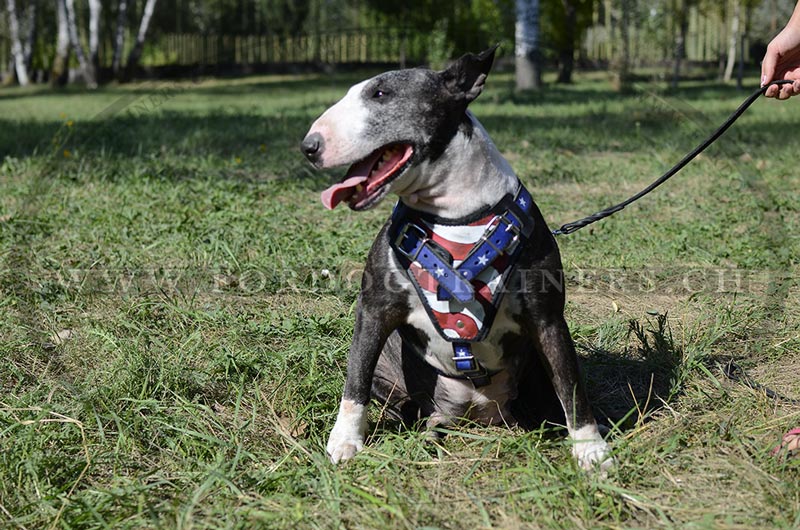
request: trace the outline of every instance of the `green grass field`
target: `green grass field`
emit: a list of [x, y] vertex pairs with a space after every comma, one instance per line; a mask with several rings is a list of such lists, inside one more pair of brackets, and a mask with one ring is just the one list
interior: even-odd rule
[[[96, 92], [2, 89], [0, 102], [0, 528], [688, 528], [797, 528], [800, 524], [800, 463], [768, 454], [786, 430], [800, 424], [800, 408], [727, 379], [721, 368], [733, 358], [752, 378], [786, 396], [800, 397], [800, 306], [797, 269], [800, 252], [799, 102], [759, 101], [720, 142], [656, 193], [609, 219], [559, 241], [569, 282], [567, 314], [598, 416], [610, 418], [617, 468], [605, 479], [578, 471], [562, 438], [550, 432], [466, 426], [453, 430], [439, 446], [427, 445], [423, 433], [401, 431], [374, 412], [367, 449], [347, 465], [333, 467], [323, 449], [342, 389], [361, 264], [393, 201], [363, 214], [323, 209], [318, 195], [336, 175], [313, 173], [296, 149], [310, 122], [361, 76], [345, 75], [153, 83], [100, 89]], [[473, 109], [529, 188], [552, 227], [627, 198], [669, 167], [727, 116], [747, 94], [708, 82], [687, 82], [677, 93], [643, 80], [629, 97], [616, 94], [601, 74], [533, 95], [514, 95], [509, 75], [495, 76]]]

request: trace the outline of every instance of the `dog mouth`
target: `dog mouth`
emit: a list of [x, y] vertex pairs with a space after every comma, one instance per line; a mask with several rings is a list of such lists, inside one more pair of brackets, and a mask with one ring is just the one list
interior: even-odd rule
[[346, 201], [352, 210], [363, 210], [372, 206], [385, 196], [388, 191], [387, 185], [399, 176], [408, 167], [410, 159], [414, 153], [413, 146], [401, 143], [384, 146], [375, 151], [367, 157], [351, 166], [342, 180], [322, 192], [321, 199], [324, 206], [329, 209], [335, 208], [339, 203]]

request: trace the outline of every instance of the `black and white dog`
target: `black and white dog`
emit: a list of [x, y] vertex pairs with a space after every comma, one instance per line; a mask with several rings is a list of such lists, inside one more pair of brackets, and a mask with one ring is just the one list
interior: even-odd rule
[[564, 317], [564, 292], [560, 257], [554, 238], [530, 196], [467, 106], [481, 93], [494, 59], [494, 48], [477, 55], [467, 54], [443, 71], [412, 69], [388, 72], [352, 86], [344, 97], [315, 121], [300, 148], [317, 169], [351, 165], [343, 180], [322, 193], [322, 202], [330, 209], [345, 201], [353, 211], [371, 208], [392, 191], [400, 198], [392, 216], [380, 232], [369, 253], [357, 307], [354, 336], [348, 359], [346, 383], [338, 415], [326, 448], [333, 463], [351, 458], [363, 448], [366, 428], [366, 408], [371, 396], [383, 403], [390, 415], [410, 424], [424, 419], [430, 429], [466, 419], [482, 423], [533, 426], [552, 416], [553, 404], [568, 429], [574, 455], [583, 469], [611, 466], [610, 450], [600, 434], [578, 373], [577, 357]]

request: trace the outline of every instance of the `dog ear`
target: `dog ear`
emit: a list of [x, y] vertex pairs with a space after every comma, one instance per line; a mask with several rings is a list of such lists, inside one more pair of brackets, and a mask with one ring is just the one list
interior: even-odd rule
[[478, 54], [467, 53], [457, 60], [441, 73], [446, 87], [452, 94], [459, 98], [464, 98], [467, 105], [479, 96], [483, 89], [487, 75], [491, 69], [496, 51], [500, 44], [496, 45]]

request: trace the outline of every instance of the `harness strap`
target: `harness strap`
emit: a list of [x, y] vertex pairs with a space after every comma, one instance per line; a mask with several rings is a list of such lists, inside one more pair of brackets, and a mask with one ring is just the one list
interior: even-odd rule
[[512, 201], [507, 201], [506, 210], [494, 219], [481, 240], [457, 268], [452, 266], [449, 260], [445, 260], [431, 241], [426, 230], [411, 220], [404, 219], [407, 208], [399, 201], [392, 214], [393, 222], [400, 221], [401, 225], [394, 243], [395, 248], [411, 262], [417, 262], [421, 268], [433, 276], [440, 285], [436, 296], [441, 300], [449, 300], [454, 298], [463, 304], [474, 299], [475, 291], [471, 281], [503, 254], [512, 254], [523, 237], [527, 238], [533, 231], [534, 223], [530, 215], [533, 199], [527, 189], [520, 183], [519, 188]]
[[[530, 213], [533, 208], [533, 198], [526, 188], [521, 183], [513, 197], [509, 194], [490, 210], [495, 214], [488, 224], [479, 240], [469, 251], [458, 267], [453, 267], [453, 256], [432, 239], [431, 229], [421, 221], [425, 217], [399, 201], [392, 214], [393, 235], [391, 240], [393, 249], [410, 263], [414, 263], [430, 275], [436, 282], [436, 298], [444, 302], [454, 299], [464, 304], [475, 303], [476, 286], [471, 282], [504, 255], [513, 257], [521, 241], [529, 237], [535, 227], [535, 222]], [[487, 385], [491, 382], [491, 377], [497, 373], [488, 371], [473, 355], [470, 342], [446, 337], [439, 327], [440, 334], [452, 343], [454, 367], [460, 374], [456, 376], [436, 370], [439, 375], [452, 378], [470, 380], [476, 388]], [[423, 302], [433, 318], [428, 304], [423, 297]]]
[[[529, 214], [533, 201], [532, 197], [525, 187], [521, 184], [512, 202], [509, 202], [505, 212], [495, 217], [490, 226], [482, 237], [480, 244], [476, 245], [460, 265], [456, 268], [456, 272], [466, 280], [471, 280], [475, 278], [503, 254], [512, 254], [521, 240], [520, 236], [527, 238], [533, 231], [534, 223]], [[445, 290], [439, 289], [438, 294], [439, 300], [446, 300], [450, 298]]]
[[456, 369], [460, 371], [462, 377], [471, 381], [476, 388], [488, 385], [491, 381], [491, 376], [495, 373], [491, 373], [477, 361], [472, 354], [470, 343], [463, 343], [455, 342], [453, 345], [454, 354], [453, 358]]
[[433, 247], [426, 231], [411, 221], [407, 221], [401, 228], [395, 241], [395, 248], [412, 262], [416, 262], [436, 279], [440, 288], [464, 304], [474, 299], [474, 289], [471, 283], [454, 269], [450, 263], [439, 256], [439, 252]]

